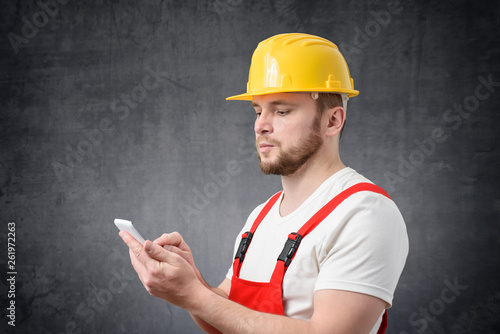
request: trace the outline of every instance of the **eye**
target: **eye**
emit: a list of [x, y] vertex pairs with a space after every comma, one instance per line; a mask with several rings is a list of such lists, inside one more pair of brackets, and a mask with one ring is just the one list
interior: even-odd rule
[[284, 116], [288, 114], [290, 112], [287, 110], [277, 110], [276, 113], [281, 116]]

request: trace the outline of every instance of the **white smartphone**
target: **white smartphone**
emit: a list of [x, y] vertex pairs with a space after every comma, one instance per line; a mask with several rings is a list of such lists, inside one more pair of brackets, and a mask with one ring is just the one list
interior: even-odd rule
[[119, 229], [123, 231], [126, 231], [133, 236], [136, 240], [142, 244], [144, 244], [145, 240], [144, 236], [142, 234], [134, 225], [131, 221], [120, 219], [116, 219], [115, 218], [114, 223], [118, 228]]

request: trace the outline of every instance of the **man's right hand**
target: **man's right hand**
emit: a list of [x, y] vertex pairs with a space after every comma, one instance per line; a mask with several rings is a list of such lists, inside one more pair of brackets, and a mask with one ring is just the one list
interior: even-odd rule
[[[212, 287], [206, 283], [198, 269], [196, 268], [191, 250], [187, 244], [183, 239], [180, 233], [176, 232], [165, 233], [152, 242], [164, 247], [168, 251], [178, 254], [192, 266], [197, 277], [204, 285], [215, 293], [227, 299], [230, 291], [230, 281], [226, 278], [218, 288]], [[219, 334], [222, 333], [200, 318], [190, 314], [194, 321], [201, 329], [207, 333], [215, 333]]]
[[187, 244], [183, 239], [180, 233], [177, 232], [165, 233], [158, 238], [152, 242], [165, 248], [166, 250], [177, 254], [187, 261], [192, 267], [196, 274], [198, 278], [204, 285], [208, 286], [202, 277], [201, 274], [195, 265], [193, 256], [190, 248]]

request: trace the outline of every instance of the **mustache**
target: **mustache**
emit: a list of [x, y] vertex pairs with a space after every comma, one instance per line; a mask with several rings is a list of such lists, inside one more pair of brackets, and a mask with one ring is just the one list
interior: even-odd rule
[[255, 144], [258, 149], [260, 143], [264, 142], [268, 144], [273, 145], [277, 147], [281, 147], [281, 143], [277, 140], [271, 138], [265, 137], [259, 137], [258, 139], [257, 137]]

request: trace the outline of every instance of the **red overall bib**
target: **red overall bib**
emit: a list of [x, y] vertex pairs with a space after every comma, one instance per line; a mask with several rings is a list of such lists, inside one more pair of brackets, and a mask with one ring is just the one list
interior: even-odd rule
[[[362, 191], [369, 191], [381, 194], [389, 198], [389, 196], [382, 188], [370, 183], [359, 183], [345, 190], [336, 196], [326, 204], [317, 212], [300, 228], [298, 232], [289, 234], [283, 250], [278, 258], [277, 263], [269, 283], [247, 281], [239, 278], [240, 269], [253, 235], [259, 225], [280, 196], [281, 192], [274, 195], [265, 205], [257, 217], [252, 226], [250, 231], [243, 234], [233, 265], [233, 273], [230, 292], [229, 299], [249, 308], [261, 312], [280, 315], [284, 315], [282, 296], [282, 284], [285, 273], [297, 250], [302, 239], [317, 226], [341, 203], [347, 198], [353, 194]], [[383, 334], [387, 326], [387, 312], [384, 312], [383, 318], [377, 334]]]

